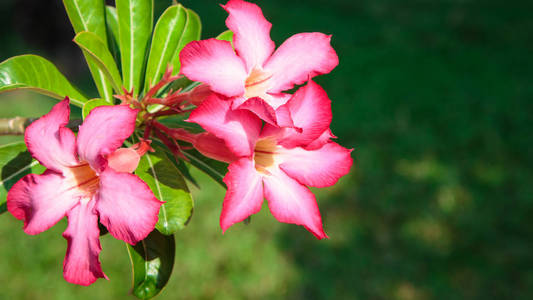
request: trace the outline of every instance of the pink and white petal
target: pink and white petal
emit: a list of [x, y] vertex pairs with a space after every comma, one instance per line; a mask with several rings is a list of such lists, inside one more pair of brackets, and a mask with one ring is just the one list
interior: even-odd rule
[[284, 105], [277, 110], [281, 110], [283, 106], [284, 108], [289, 110], [295, 129], [288, 129], [283, 139], [279, 141], [280, 144], [289, 148], [300, 146], [306, 146], [321, 136], [324, 131], [328, 129], [332, 119], [331, 102], [326, 93], [319, 85], [310, 80], [307, 85], [297, 90], [291, 99]]
[[51, 111], [32, 123], [25, 131], [25, 141], [28, 148], [33, 157], [37, 159], [41, 164], [50, 169], [60, 172], [66, 167], [77, 164], [76, 147], [76, 141], [74, 133], [69, 129], [65, 127], [69, 121], [70, 110], [69, 105], [69, 99], [65, 98], [64, 100], [54, 105]]
[[315, 140], [309, 144], [304, 148], [307, 150], [315, 150], [320, 148], [331, 140], [337, 138], [335, 135], [333, 135], [332, 131], [328, 128]]
[[193, 81], [199, 81], [209, 85], [212, 91], [219, 93], [228, 97], [243, 95], [245, 90], [245, 82], [247, 75], [243, 61], [237, 56], [232, 47], [230, 42], [213, 39], [194, 41], [185, 46], [180, 53], [181, 69], [181, 73]]
[[242, 104], [235, 108], [232, 109], [238, 109], [247, 110], [255, 114], [259, 118], [264, 121], [277, 127], [276, 111], [267, 103], [262, 99], [258, 97], [254, 97], [249, 99]]
[[248, 74], [255, 66], [262, 67], [264, 63], [270, 56], [275, 48], [275, 44], [270, 37], [270, 32], [272, 24], [265, 19], [260, 8], [255, 4], [239, 0], [230, 0], [227, 4], [222, 6], [230, 13], [226, 21], [227, 26], [234, 34], [233, 41], [238, 55], [242, 58], [245, 63]]
[[291, 94], [283, 93], [267, 93], [264, 97], [264, 99], [272, 108], [277, 109], [288, 102], [292, 96]]
[[205, 133], [198, 134], [193, 142], [194, 147], [201, 153], [206, 156], [213, 159], [229, 163], [238, 160], [238, 157], [234, 155], [227, 146], [224, 140], [218, 138], [212, 134], [207, 132], [203, 132]]
[[323, 229], [321, 217], [315, 197], [311, 191], [306, 187], [302, 185], [279, 169], [269, 169], [271, 175], [263, 177], [265, 198], [267, 199], [269, 208], [271, 212], [277, 220], [281, 222], [302, 225], [316, 237], [320, 239], [329, 237], [325, 233]]
[[228, 166], [228, 172], [224, 178], [224, 181], [228, 188], [223, 204], [223, 207], [220, 219], [220, 226], [224, 232], [234, 224], [242, 221], [251, 215], [259, 212], [263, 201], [263, 186], [261, 177], [255, 169], [252, 158], [242, 158]]
[[262, 129], [260, 135], [259, 139], [268, 138], [272, 138], [277, 141], [281, 139], [286, 135], [286, 131], [292, 129], [290, 128], [284, 128], [267, 124], [265, 124]]
[[78, 153], [81, 159], [88, 162], [95, 171], [100, 172], [106, 167], [107, 161], [104, 157], [116, 151], [133, 132], [135, 128], [135, 123], [138, 111], [137, 109], [132, 109], [124, 105], [118, 105], [114, 106], [103, 106], [95, 108], [88, 115], [79, 129], [77, 144]]
[[317, 187], [325, 187], [333, 185], [337, 182], [339, 178], [347, 174], [352, 166], [353, 161], [350, 154], [352, 150], [347, 149], [333, 142], [326, 144], [322, 147], [316, 150], [308, 150], [298, 147], [291, 149], [283, 149], [279, 151], [281, 160], [280, 168], [289, 176], [297, 180], [302, 184]]
[[260, 119], [252, 113], [246, 110], [231, 110], [231, 101], [222, 100], [217, 95], [213, 94], [191, 113], [187, 121], [196, 123], [200, 125], [207, 131], [224, 140], [231, 151], [238, 156], [249, 156], [252, 154], [254, 145], [258, 138], [262, 124]]
[[158, 220], [158, 215], [160, 207], [162, 203], [156, 198], [148, 186], [138, 176], [128, 173], [120, 173], [116, 172], [110, 168], [108, 168], [100, 174], [100, 188], [96, 197], [96, 208], [100, 217], [100, 221], [109, 231], [112, 236], [133, 245], [147, 236], [154, 228]]
[[7, 197], [7, 208], [12, 215], [16, 218], [24, 221], [24, 231], [28, 234], [34, 235], [43, 232], [55, 224], [66, 215], [67, 211], [79, 202], [79, 192], [67, 182], [63, 176], [53, 171], [47, 170], [41, 175], [29, 174], [20, 179], [9, 191]]
[[331, 36], [315, 32], [313, 33], [303, 33], [295, 34], [284, 42], [274, 53], [264, 66], [264, 70], [273, 74], [270, 80], [270, 92], [275, 93], [290, 89], [295, 85], [301, 84], [308, 80], [308, 78], [318, 75], [328, 73], [338, 65], [338, 58], [336, 52], [330, 45]]
[[[265, 94], [260, 97], [263, 101], [264, 101], [271, 107], [275, 110], [279, 107], [286, 103], [290, 99], [292, 95], [284, 93], [279, 93], [275, 94]], [[252, 99], [256, 97], [248, 98], [247, 98], [243, 96], [241, 97], [235, 97], [231, 99], [232, 101], [232, 109], [236, 109], [250, 99]]]
[[65, 258], [63, 266], [63, 273], [65, 280], [71, 283], [87, 286], [92, 284], [99, 278], [107, 278], [102, 269], [98, 257], [101, 250], [99, 239], [98, 217], [94, 210], [94, 201], [82, 201], [68, 212], [68, 226], [63, 236], [68, 242], [67, 252]]
[[276, 117], [278, 124], [279, 127], [284, 128], [284, 127], [298, 129], [301, 133], [301, 128], [296, 128], [293, 121], [290, 110], [289, 109], [286, 105], [281, 105], [276, 111]]

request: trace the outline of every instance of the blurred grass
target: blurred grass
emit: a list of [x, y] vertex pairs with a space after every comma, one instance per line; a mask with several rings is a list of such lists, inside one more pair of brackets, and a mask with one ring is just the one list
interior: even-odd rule
[[[355, 166], [351, 173], [333, 187], [316, 191], [329, 240], [317, 241], [302, 228], [276, 222], [265, 207], [248, 226], [240, 224], [221, 235], [218, 223], [223, 190], [198, 173], [203, 190], [194, 190], [195, 213], [188, 227], [177, 235], [177, 258], [173, 278], [159, 299], [376, 299], [418, 300], [431, 299], [531, 299], [533, 295], [533, 187], [532, 123], [533, 109], [533, 23], [531, 2], [466, 1], [460, 0], [410, 1], [272, 0], [259, 2], [273, 26], [272, 35], [277, 44], [296, 32], [317, 31], [333, 34], [332, 42], [340, 57], [340, 64], [331, 74], [317, 78], [333, 100], [333, 130], [342, 145], [354, 148]], [[130, 281], [128, 262], [123, 244], [107, 236], [102, 238], [102, 264], [111, 281], [100, 280], [90, 288], [76, 287], [61, 280], [61, 262], [67, 245], [60, 234], [65, 228], [64, 222], [39, 236], [27, 236], [20, 230], [21, 224], [7, 214], [0, 218], [0, 254], [5, 260], [0, 265], [0, 299], [127, 299]], [[0, 94], [0, 113], [4, 115], [28, 114], [37, 116], [47, 111], [52, 103], [33, 94]], [[204, 23], [204, 37], [214, 36], [223, 30], [225, 12], [213, 1], [187, 1], [182, 3], [200, 13]], [[13, 47], [0, 50], [2, 60], [15, 53], [42, 51], [8, 32], [4, 24], [1, 40], [17, 42], [3, 44]], [[87, 78], [74, 77], [88, 91]], [[57, 18], [67, 19], [61, 10]], [[59, 67], [72, 72], [65, 63]]]

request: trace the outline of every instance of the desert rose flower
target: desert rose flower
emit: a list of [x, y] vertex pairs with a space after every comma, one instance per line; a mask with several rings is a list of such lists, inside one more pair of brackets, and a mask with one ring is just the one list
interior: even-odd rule
[[64, 262], [64, 278], [69, 282], [82, 285], [90, 285], [98, 278], [107, 276], [102, 271], [98, 257], [100, 250], [98, 222], [102, 223], [113, 237], [134, 245], [144, 238], [154, 229], [161, 204], [142, 180], [131, 173], [136, 167], [139, 157], [130, 151], [120, 147], [133, 132], [138, 111], [125, 106], [106, 106], [95, 108], [87, 117], [80, 127], [77, 137], [71, 130], [65, 127], [69, 120], [69, 102], [68, 97], [54, 106], [50, 112], [31, 124], [25, 131], [25, 142], [32, 156], [48, 169], [41, 175], [29, 174], [18, 181], [9, 192], [7, 198], [7, 207], [10, 213], [17, 218], [24, 221], [24, 232], [33, 235], [45, 231], [67, 215], [69, 225], [63, 235], [68, 243], [67, 251]]
[[[286, 104], [280, 107], [284, 113], [279, 116], [291, 115], [296, 128], [281, 128], [267, 124], [263, 127], [261, 119], [249, 111], [240, 109], [232, 110], [229, 102], [212, 95], [190, 114], [189, 121], [200, 124], [212, 137], [206, 136], [195, 142], [201, 152], [213, 158], [230, 162], [227, 175], [223, 178], [228, 188], [224, 201], [220, 222], [223, 232], [235, 223], [242, 221], [252, 214], [258, 213], [265, 197], [271, 212], [278, 221], [302, 225], [319, 239], [327, 237], [323, 229], [320, 213], [315, 197], [306, 186], [323, 187], [330, 186], [336, 183], [338, 179], [348, 173], [352, 165], [351, 150], [342, 147], [336, 143], [330, 141], [331, 134], [329, 127], [331, 120], [330, 100], [320, 86], [311, 81], [304, 87], [300, 88]], [[220, 146], [220, 140], [225, 141], [226, 147]], [[209, 147], [210, 140], [213, 146]]]
[[295, 84], [301, 84], [316, 75], [329, 73], [338, 63], [338, 58], [330, 43], [331, 36], [316, 32], [295, 34], [284, 42], [275, 52], [275, 45], [270, 36], [271, 24], [264, 17], [261, 10], [257, 5], [240, 0], [231, 0], [223, 7], [229, 14], [225, 24], [234, 33], [233, 40], [234, 50], [230, 42], [212, 39], [191, 42], [180, 52], [181, 72], [190, 79], [205, 83], [215, 92], [227, 97], [233, 101], [232, 109], [244, 108], [253, 112], [266, 122], [277, 125], [277, 108], [284, 104], [291, 97], [281, 92], [291, 89]]

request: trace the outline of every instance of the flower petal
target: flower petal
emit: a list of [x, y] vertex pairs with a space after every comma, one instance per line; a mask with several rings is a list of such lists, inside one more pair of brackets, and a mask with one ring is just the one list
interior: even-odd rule
[[58, 222], [79, 200], [78, 191], [67, 183], [64, 177], [52, 171], [48, 170], [41, 175], [31, 174], [22, 177], [9, 191], [7, 197], [7, 207], [11, 214], [16, 218], [24, 221], [24, 231], [28, 234], [34, 235], [43, 232]]
[[88, 115], [79, 129], [77, 143], [78, 153], [81, 159], [88, 162], [95, 171], [100, 172], [105, 168], [106, 164], [105, 156], [112, 153], [123, 144], [124, 141], [133, 133], [138, 110], [130, 108], [124, 105], [117, 105], [115, 106], [103, 106], [95, 108]]
[[181, 72], [190, 79], [194, 81], [199, 81], [208, 84], [212, 90], [228, 97], [238, 96], [244, 94], [247, 75], [243, 62], [235, 53], [230, 42], [213, 39], [194, 41], [185, 46], [180, 53], [181, 68]]
[[322, 221], [316, 200], [312, 192], [306, 187], [302, 185], [279, 169], [269, 171], [273, 172], [271, 175], [263, 177], [265, 198], [267, 199], [269, 208], [271, 212], [277, 220], [281, 222], [302, 225], [309, 231], [319, 239], [327, 238], [322, 226]]
[[99, 278], [108, 278], [103, 272], [98, 257], [101, 250], [99, 239], [98, 217], [94, 211], [94, 201], [83, 201], [68, 212], [68, 226], [63, 236], [68, 242], [67, 252], [65, 258], [63, 266], [63, 273], [65, 280], [71, 283], [87, 286], [93, 283]]
[[119, 173], [109, 168], [100, 174], [100, 188], [96, 200], [96, 208], [100, 217], [100, 223], [106, 226], [112, 236], [133, 245], [147, 236], [154, 228], [158, 220], [158, 213], [162, 202], [156, 199], [154, 195], [147, 185], [138, 176], [128, 173]]
[[69, 99], [65, 98], [64, 100], [54, 105], [50, 112], [33, 122], [25, 131], [25, 141], [28, 148], [33, 157], [37, 159], [41, 164], [50, 169], [60, 172], [65, 167], [77, 164], [76, 147], [76, 142], [74, 133], [69, 129], [65, 127], [69, 121], [70, 110], [69, 105]]
[[277, 127], [276, 111], [267, 103], [262, 99], [258, 97], [253, 98], [249, 99], [242, 104], [232, 109], [240, 109], [247, 110], [253, 113], [262, 120]]
[[295, 128], [286, 128], [283, 134], [283, 138], [278, 142], [282, 145], [289, 148], [300, 146], [306, 146], [321, 136], [324, 131], [328, 129], [332, 118], [331, 103], [325, 91], [317, 84], [310, 80], [307, 85], [297, 90], [293, 97], [284, 105], [277, 110], [281, 110], [288, 108]]
[[265, 19], [260, 8], [255, 4], [239, 0], [231, 0], [223, 7], [228, 11], [229, 15], [226, 21], [226, 25], [234, 34], [233, 40], [237, 53], [244, 61], [246, 65], [246, 69], [248, 73], [256, 66], [262, 67], [264, 63], [270, 56], [275, 48], [275, 44], [270, 37], [270, 32], [272, 24]]
[[337, 138], [332, 132], [329, 127], [316, 139], [305, 147], [306, 150], [315, 150], [320, 148], [331, 140]]
[[344, 148], [336, 143], [332, 142], [326, 144], [322, 147], [316, 150], [309, 151], [299, 147], [291, 149], [286, 149], [280, 150], [283, 163], [280, 164], [280, 168], [289, 176], [297, 180], [302, 184], [317, 187], [324, 187], [333, 185], [337, 182], [339, 178], [347, 174], [352, 166], [351, 150]]
[[228, 172], [224, 178], [224, 181], [228, 187], [228, 189], [223, 203], [223, 207], [220, 219], [220, 226], [224, 232], [232, 225], [245, 219], [249, 216], [260, 211], [263, 200], [263, 186], [261, 177], [254, 167], [253, 162], [250, 158], [243, 158], [231, 164], [228, 168]]
[[301, 84], [308, 80], [308, 78], [318, 75], [328, 73], [338, 65], [338, 58], [336, 53], [330, 44], [331, 36], [315, 32], [313, 33], [305, 33], [295, 34], [284, 42], [274, 53], [265, 65], [264, 70], [273, 74], [273, 76], [270, 80], [271, 87], [269, 91], [274, 93], [290, 89], [296, 84]]
[[231, 101], [222, 100], [217, 95], [213, 94], [191, 113], [188, 121], [201, 125], [204, 129], [225, 141], [227, 146], [238, 156], [249, 156], [253, 153], [253, 148], [258, 137], [261, 127], [261, 120], [252, 113], [246, 110], [231, 110]]

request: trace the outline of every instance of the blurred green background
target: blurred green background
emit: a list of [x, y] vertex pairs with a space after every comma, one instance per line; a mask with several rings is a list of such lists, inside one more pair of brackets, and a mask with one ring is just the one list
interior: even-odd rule
[[[318, 31], [334, 35], [332, 42], [340, 57], [340, 65], [330, 74], [316, 78], [332, 99], [334, 116], [332, 128], [341, 144], [354, 149], [355, 167], [336, 186], [316, 191], [329, 240], [318, 241], [302, 227], [277, 223], [265, 206], [249, 225], [237, 224], [223, 236], [217, 224], [224, 190], [199, 173], [202, 189], [194, 189], [195, 213], [187, 228], [176, 235], [177, 255], [173, 278], [158, 299], [386, 299], [409, 300], [434, 299], [533, 299], [533, 68], [533, 1], [419, 0], [271, 0], [259, 2], [267, 18], [273, 23], [272, 36], [277, 45], [294, 33]], [[107, 235], [102, 238], [101, 262], [111, 281], [99, 280], [90, 289], [69, 284], [62, 280], [62, 262], [67, 245], [61, 234], [67, 225], [64, 221], [39, 236], [27, 236], [21, 231], [22, 224], [7, 213], [0, 217], [0, 299], [128, 299], [131, 280], [128, 258], [123, 244]], [[22, 53], [36, 53], [51, 59], [77, 85], [89, 94], [94, 91], [80, 52], [71, 41], [73, 34], [60, 1], [2, 0], [0, 4], [0, 60]], [[34, 94], [18, 93], [0, 94], [0, 117], [23, 115], [36, 117], [48, 111], [55, 101]], [[203, 38], [212, 37], [224, 30], [225, 11], [214, 1], [184, 0], [182, 4], [199, 12], [204, 24]], [[159, 12], [171, 1], [155, 0]], [[2, 137], [0, 144], [13, 139]]]

